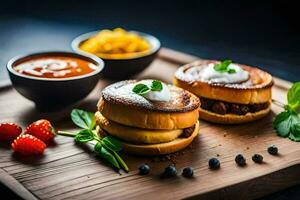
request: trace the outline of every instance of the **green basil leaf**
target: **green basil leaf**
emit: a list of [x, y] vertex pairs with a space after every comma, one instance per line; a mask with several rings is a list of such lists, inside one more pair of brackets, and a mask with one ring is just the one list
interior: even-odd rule
[[[292, 115], [292, 126], [295, 126], [296, 124], [300, 123], [300, 119], [298, 114], [293, 112]], [[293, 128], [295, 127], [291, 127]]]
[[78, 126], [85, 129], [90, 129], [92, 130], [95, 126], [96, 122], [95, 121], [94, 113], [93, 113], [78, 109], [73, 109], [71, 113], [71, 118], [74, 123]]
[[294, 83], [293, 85], [288, 91], [287, 97], [288, 101], [288, 107], [295, 112], [300, 113], [300, 82], [296, 82], [298, 83]]
[[[119, 156], [117, 152], [113, 150], [114, 146], [113, 147], [110, 140], [107, 140], [108, 137], [113, 138], [109, 136], [108, 136], [106, 137], [102, 140], [101, 139], [101, 143], [99, 142], [96, 144], [94, 148], [96, 152], [100, 152], [101, 150], [101, 148], [106, 148], [106, 150], [107, 150], [114, 155], [114, 156], [117, 161], [126, 172], [130, 171], [129, 170], [129, 169], [124, 160]], [[116, 149], [119, 150], [121, 149]]]
[[288, 104], [284, 106], [285, 111], [276, 116], [275, 120], [273, 122], [273, 128], [277, 130], [278, 135], [285, 137], [290, 137], [288, 138], [294, 141], [300, 142], [300, 118], [298, 113], [300, 113], [300, 82], [296, 82], [288, 91], [287, 97], [288, 103]]
[[88, 129], [83, 129], [85, 130], [81, 130], [78, 134], [76, 134], [75, 138], [74, 138], [76, 142], [84, 142], [82, 143], [88, 142], [94, 140], [94, 135], [92, 131]]
[[150, 89], [147, 85], [140, 83], [138, 84], [136, 84], [132, 90], [133, 92], [140, 95], [148, 93], [150, 90]]
[[285, 120], [284, 120], [278, 124], [277, 129], [278, 136], [279, 135], [283, 137], [288, 137], [290, 133], [291, 129], [291, 118], [289, 117]]
[[292, 121], [292, 116], [290, 112], [287, 113], [289, 113], [288, 117], [279, 122], [278, 123], [275, 128], [276, 128], [277, 132], [277, 134], [283, 137], [288, 137], [290, 133], [291, 129]]
[[287, 119], [290, 115], [290, 112], [289, 111], [286, 111], [282, 112], [276, 116], [274, 121], [273, 122], [273, 128], [276, 129], [277, 129], [278, 125], [283, 121]]
[[292, 131], [289, 137], [291, 140], [298, 142], [300, 141], [300, 122], [296, 123], [298, 124], [294, 124], [293, 128], [292, 126]]
[[290, 134], [289, 137], [289, 139], [293, 141], [298, 142], [300, 141], [300, 136], [295, 136], [294, 134]]
[[300, 119], [299, 122], [294, 125], [292, 131], [294, 134], [298, 135], [298, 133], [300, 137]]
[[123, 169], [127, 172], [129, 172], [129, 169], [127, 165], [123, 159], [119, 156], [117, 152], [114, 151], [113, 153], [115, 157]]
[[97, 142], [94, 147], [94, 150], [95, 152], [100, 154], [101, 152], [102, 145], [101, 142]]
[[287, 111], [280, 113], [276, 118], [273, 124], [275, 129], [277, 130], [278, 135], [283, 136], [281, 137], [286, 137], [290, 136], [294, 128], [295, 124], [300, 123], [300, 120], [297, 114], [293, 112]]
[[119, 169], [120, 169], [120, 166], [118, 162], [114, 156], [114, 155], [110, 153], [107, 149], [102, 146], [99, 154], [101, 157], [105, 159], [114, 166]]
[[157, 80], [154, 80], [153, 82], [152, 80], [151, 91], [161, 91], [163, 88], [163, 86], [161, 82]]
[[101, 140], [104, 144], [102, 145], [104, 145], [113, 151], [117, 151], [117, 152], [121, 150], [122, 150], [122, 143], [117, 139], [111, 136], [107, 136], [105, 137]]

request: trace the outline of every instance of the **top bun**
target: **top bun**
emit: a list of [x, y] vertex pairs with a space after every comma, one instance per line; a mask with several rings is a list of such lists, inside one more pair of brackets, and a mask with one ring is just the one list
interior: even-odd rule
[[98, 103], [98, 109], [102, 114], [106, 118], [124, 125], [143, 128], [154, 129], [168, 129], [166, 130], [185, 128], [192, 126], [197, 122], [200, 103], [199, 99], [191, 93], [175, 86], [168, 85], [171, 95], [170, 101], [166, 102], [150, 101], [143, 97], [133, 92], [132, 89], [137, 81], [133, 80], [124, 81], [118, 82], [107, 87], [102, 92], [102, 97]]

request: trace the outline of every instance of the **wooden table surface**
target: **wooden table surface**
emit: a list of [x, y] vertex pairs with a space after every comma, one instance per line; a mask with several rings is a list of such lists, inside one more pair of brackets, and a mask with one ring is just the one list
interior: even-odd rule
[[[0, 181], [25, 199], [151, 199], [155, 198], [166, 199], [199, 198], [226, 199], [253, 199], [299, 183], [300, 170], [300, 145], [287, 139], [277, 137], [272, 128], [272, 121], [275, 114], [282, 110], [273, 104], [270, 115], [258, 121], [242, 125], [229, 126], [212, 124], [202, 121], [199, 135], [192, 144], [192, 148], [188, 148], [182, 152], [172, 156], [179, 173], [177, 177], [168, 179], [160, 179], [160, 172], [172, 162], [167, 158], [139, 157], [122, 154], [130, 168], [130, 172], [118, 174], [92, 153], [88, 147], [76, 145], [71, 138], [59, 136], [55, 137], [55, 143], [48, 147], [43, 156], [23, 158], [12, 153], [8, 145], [1, 144], [0, 149], [1, 154], [0, 161]], [[57, 130], [75, 130], [69, 118], [71, 107], [56, 113], [41, 113], [37, 111], [32, 103], [21, 96], [11, 88], [7, 88], [0, 91], [0, 122], [9, 121], [16, 122], [24, 126], [33, 121], [42, 118], [47, 118], [52, 121]], [[173, 74], [180, 65], [198, 59], [195, 57], [168, 49], [162, 49], [158, 57], [149, 68], [144, 71], [138, 78], [152, 78], [159, 79], [171, 83]], [[85, 110], [96, 111], [96, 104], [102, 88], [111, 83], [105, 80], [100, 80], [98, 86], [85, 100], [74, 106]], [[291, 83], [275, 78], [275, 85], [273, 89], [273, 98], [284, 103], [287, 91]], [[218, 170], [209, 170], [207, 164], [209, 157], [218, 157], [222, 167]], [[189, 166], [194, 167], [195, 177], [191, 179], [186, 179], [180, 175], [182, 168]], [[247, 167], [238, 167], [233, 160], [238, 153], [243, 153], [247, 159]], [[143, 176], [138, 175], [138, 166], [147, 162], [151, 168], [151, 175]], [[272, 156], [267, 153], [267, 147], [273, 144], [277, 145], [281, 153], [277, 156]], [[261, 164], [252, 163], [251, 156], [255, 153], [263, 154], [265, 163]]]

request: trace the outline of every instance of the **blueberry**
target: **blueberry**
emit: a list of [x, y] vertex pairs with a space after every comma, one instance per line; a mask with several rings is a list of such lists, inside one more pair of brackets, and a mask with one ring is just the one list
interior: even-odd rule
[[240, 166], [245, 166], [246, 165], [246, 161], [245, 157], [241, 154], [238, 154], [235, 158], [235, 162]]
[[189, 178], [194, 176], [193, 175], [194, 173], [192, 168], [191, 167], [187, 167], [183, 169], [182, 174], [184, 176]]
[[256, 163], [262, 163], [263, 161], [263, 156], [259, 154], [255, 154], [252, 156], [252, 160]]
[[172, 177], [176, 175], [177, 174], [177, 170], [175, 166], [169, 165], [171, 166], [166, 167], [164, 172], [163, 175], [165, 177]]
[[150, 167], [146, 164], [144, 164], [140, 166], [139, 169], [139, 174], [141, 175], [145, 175], [149, 174], [150, 170]]
[[216, 158], [211, 158], [208, 163], [210, 168], [213, 169], [219, 169], [220, 167], [220, 163], [218, 159]]
[[278, 149], [275, 145], [271, 145], [273, 146], [268, 147], [268, 153], [272, 155], [277, 155], [278, 153]]

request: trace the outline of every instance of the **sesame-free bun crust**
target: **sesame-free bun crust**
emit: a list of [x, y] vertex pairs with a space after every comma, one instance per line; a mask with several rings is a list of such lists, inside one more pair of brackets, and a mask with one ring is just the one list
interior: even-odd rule
[[199, 60], [179, 68], [175, 74], [174, 81], [175, 85], [191, 92], [200, 97], [223, 101], [231, 103], [248, 104], [255, 104], [268, 102], [271, 98], [271, 88], [273, 84], [272, 76], [266, 72], [263, 71], [257, 68], [239, 64], [244, 70], [248, 71], [250, 76], [249, 80], [241, 83], [227, 84], [216, 83], [206, 82], [195, 80], [193, 76], [185, 73], [186, 70], [192, 67], [198, 66], [199, 67], [205, 67], [211, 63], [216, 63], [219, 61], [211, 60]]
[[136, 83], [136, 81], [122, 81], [117, 83], [116, 83], [109, 86], [102, 91], [102, 97], [98, 103], [98, 109], [105, 118], [124, 125], [148, 129], [167, 129], [167, 130], [188, 128], [194, 125], [198, 119], [200, 102], [198, 98], [190, 92], [174, 86], [168, 86], [171, 92], [171, 100], [168, 102], [152, 102], [139, 95], [132, 92], [131, 89], [128, 89], [127, 85]]
[[187, 147], [199, 133], [199, 121], [197, 121], [194, 131], [190, 137], [186, 138], [178, 138], [170, 142], [157, 144], [139, 145], [123, 142], [123, 149], [124, 151], [132, 154], [141, 155], [161, 155], [173, 153], [181, 150]]
[[254, 113], [250, 113], [250, 112], [244, 115], [228, 114], [223, 115], [211, 112], [207, 110], [205, 110], [201, 108], [199, 110], [199, 118], [210, 122], [222, 124], [239, 124], [254, 121], [262, 118], [267, 115], [270, 111], [271, 107], [271, 103], [268, 108], [259, 111]]
[[121, 81], [110, 85], [105, 88], [102, 92], [102, 98], [108, 102], [137, 109], [141, 109], [158, 112], [176, 113], [179, 112], [186, 112], [194, 110], [198, 108], [200, 104], [198, 98], [194, 95], [187, 91], [172, 85], [167, 85], [171, 95], [170, 101], [166, 102], [154, 102], [148, 100], [142, 96], [135, 93], [132, 90], [135, 85], [138, 81], [134, 80], [128, 80], [124, 81]]
[[121, 139], [123, 141], [125, 141], [136, 144], [155, 144], [169, 142], [176, 139], [177, 138], [183, 133], [183, 129], [167, 130], [158, 130], [144, 129], [133, 127], [123, 125], [112, 121], [105, 118], [100, 112], [96, 112], [95, 115], [97, 125], [99, 125], [101, 129], [102, 129], [107, 132], [111, 135]]

